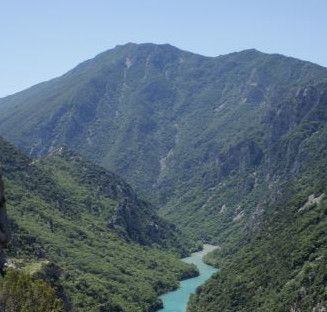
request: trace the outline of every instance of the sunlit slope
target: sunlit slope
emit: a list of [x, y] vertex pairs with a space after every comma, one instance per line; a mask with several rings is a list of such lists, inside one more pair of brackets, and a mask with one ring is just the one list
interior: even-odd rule
[[151, 206], [138, 198], [130, 186], [113, 174], [85, 160], [77, 154], [60, 148], [51, 155], [34, 161], [16, 150], [9, 144], [0, 140], [0, 162], [5, 182], [8, 212], [12, 225], [12, 245], [9, 249], [9, 259], [19, 267], [25, 263], [32, 268], [49, 261], [59, 269], [59, 273], [52, 269], [51, 278], [56, 278], [78, 311], [149, 311], [160, 305], [156, 295], [177, 286], [178, 279], [195, 273], [193, 269], [178, 261], [177, 254], [171, 251], [183, 250], [178, 232], [173, 227], [156, 216]]

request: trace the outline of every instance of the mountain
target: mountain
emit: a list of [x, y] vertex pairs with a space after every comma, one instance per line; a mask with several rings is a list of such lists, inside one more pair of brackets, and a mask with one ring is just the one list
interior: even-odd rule
[[[314, 312], [325, 311], [327, 307], [326, 283], [327, 279], [327, 181], [325, 176], [327, 163], [326, 159], [326, 137], [323, 142], [319, 142], [318, 148], [310, 153], [312, 164], [311, 168], [299, 177], [285, 183], [277, 200], [266, 205], [260, 224], [256, 224], [256, 231], [249, 236], [243, 241], [228, 243], [207, 258], [208, 262], [219, 266], [219, 272], [212, 277], [208, 282], [197, 289], [196, 295], [191, 297], [187, 312], [209, 312], [222, 311], [263, 312], [310, 311]], [[316, 155], [322, 157], [318, 162]]]
[[65, 311], [152, 311], [161, 305], [157, 295], [178, 286], [178, 280], [196, 274], [195, 268], [178, 261], [177, 252], [183, 252], [182, 241], [176, 228], [159, 218], [151, 206], [139, 198], [128, 184], [115, 175], [63, 147], [54, 150], [50, 155], [34, 160], [18, 151], [10, 144], [0, 138], [0, 164], [5, 184], [8, 213], [11, 223], [12, 235], [11, 246], [8, 251], [8, 263], [24, 272], [46, 280], [58, 289], [58, 294], [64, 302]]
[[63, 76], [0, 100], [0, 133], [18, 147], [33, 156], [43, 156], [60, 144], [64, 144], [123, 177], [138, 191], [158, 207], [160, 215], [177, 224], [190, 238], [221, 245], [220, 249], [207, 258], [209, 262], [220, 265], [220, 271], [191, 299], [190, 311], [259, 311], [269, 310], [269, 303], [277, 311], [319, 310], [325, 307], [325, 290], [318, 288], [325, 284], [324, 265], [326, 243], [324, 239], [326, 178], [327, 106], [327, 69], [311, 63], [276, 54], [266, 54], [252, 49], [217, 57], [206, 57], [183, 51], [169, 45], [127, 44], [105, 52], [77, 67]]
[[[162, 207], [162, 214], [171, 220], [176, 221], [191, 234], [203, 240], [214, 240], [232, 223], [234, 218], [246, 219], [251, 213], [244, 211], [246, 194], [267, 191], [260, 188], [272, 188], [281, 175], [300, 170], [299, 159], [292, 168], [292, 161], [297, 154], [302, 141], [301, 136], [287, 145], [282, 143], [291, 132], [314, 133], [325, 120], [325, 114], [319, 115], [323, 105], [327, 73], [326, 69], [310, 63], [278, 55], [271, 55], [252, 50], [211, 58], [182, 51], [169, 45], [138, 44], [127, 44], [105, 52], [92, 59], [81, 64], [63, 76], [0, 100], [0, 134], [26, 152], [33, 156], [44, 155], [60, 144], [65, 144], [93, 161], [122, 176], [140, 193]], [[281, 159], [286, 152], [288, 160]], [[198, 225], [204, 221], [206, 226]]]

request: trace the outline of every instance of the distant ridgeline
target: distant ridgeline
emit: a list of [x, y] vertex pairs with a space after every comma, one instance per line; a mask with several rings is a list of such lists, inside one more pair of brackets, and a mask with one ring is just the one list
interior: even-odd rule
[[[87, 161], [77, 154], [61, 146], [46, 157], [34, 160], [18, 151], [10, 144], [0, 138], [0, 164], [6, 188], [7, 205], [12, 229], [12, 241], [7, 253], [9, 266], [14, 268], [9, 270], [0, 286], [0, 307], [2, 298], [20, 298], [18, 306], [6, 305], [7, 311], [38, 311], [46, 312], [61, 311], [63, 306], [64, 311], [122, 311], [135, 312], [152, 311], [162, 305], [157, 296], [178, 286], [178, 280], [198, 274], [194, 267], [178, 261], [178, 254], [183, 254], [188, 245], [175, 227], [159, 218], [148, 203], [138, 198], [130, 186], [118, 177], [102, 168]], [[16, 285], [14, 293], [2, 294], [12, 284]], [[32, 293], [40, 294], [41, 302], [34, 302]]]
[[[219, 264], [220, 270], [191, 300], [189, 311], [323, 311], [326, 307], [325, 275], [326, 245], [325, 239], [327, 146], [327, 69], [311, 63], [275, 54], [271, 55], [254, 50], [249, 50], [217, 57], [206, 57], [179, 50], [169, 45], [127, 44], [105, 52], [83, 63], [62, 76], [0, 100], [0, 134], [33, 157], [46, 155], [56, 147], [65, 144], [87, 158], [122, 176], [141, 194], [156, 205], [161, 216], [173, 222], [191, 239], [222, 245], [221, 249], [209, 256], [208, 261]], [[157, 221], [151, 220], [139, 231], [135, 231], [129, 222], [131, 200], [123, 200], [112, 208], [107, 224], [112, 231], [121, 237], [150, 245], [164, 234], [156, 234]], [[55, 173], [63, 160], [57, 156], [49, 162], [49, 156], [35, 162], [40, 168], [46, 166], [65, 192], [71, 186], [65, 179], [81, 179], [75, 171], [65, 169]], [[158, 240], [168, 247], [176, 245], [178, 238]], [[66, 201], [56, 200], [58, 207], [71, 207]], [[76, 215], [67, 208], [60, 208], [70, 218]], [[79, 191], [74, 191], [72, 201], [83, 197]], [[92, 207], [91, 214], [96, 216], [101, 209]], [[141, 204], [141, 211], [145, 211], [148, 204]]]

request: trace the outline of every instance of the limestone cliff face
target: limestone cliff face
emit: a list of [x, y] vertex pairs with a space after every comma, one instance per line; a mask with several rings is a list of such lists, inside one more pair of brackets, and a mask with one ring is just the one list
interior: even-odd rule
[[1, 175], [0, 176], [0, 269], [2, 269], [2, 267], [5, 261], [3, 250], [7, 245], [11, 237], [8, 218], [5, 204], [4, 189], [3, 183]]

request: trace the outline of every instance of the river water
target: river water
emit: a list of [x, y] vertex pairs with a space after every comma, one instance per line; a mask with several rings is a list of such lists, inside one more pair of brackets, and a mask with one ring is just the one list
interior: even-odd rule
[[218, 247], [206, 244], [202, 251], [194, 253], [189, 257], [182, 259], [182, 261], [195, 264], [198, 267], [200, 275], [196, 277], [181, 281], [180, 286], [177, 290], [167, 293], [159, 297], [163, 300], [164, 308], [159, 310], [157, 312], [185, 312], [186, 308], [189, 297], [191, 293], [195, 293], [196, 288], [200, 285], [204, 283], [217, 269], [204, 263], [201, 258], [207, 253]]

